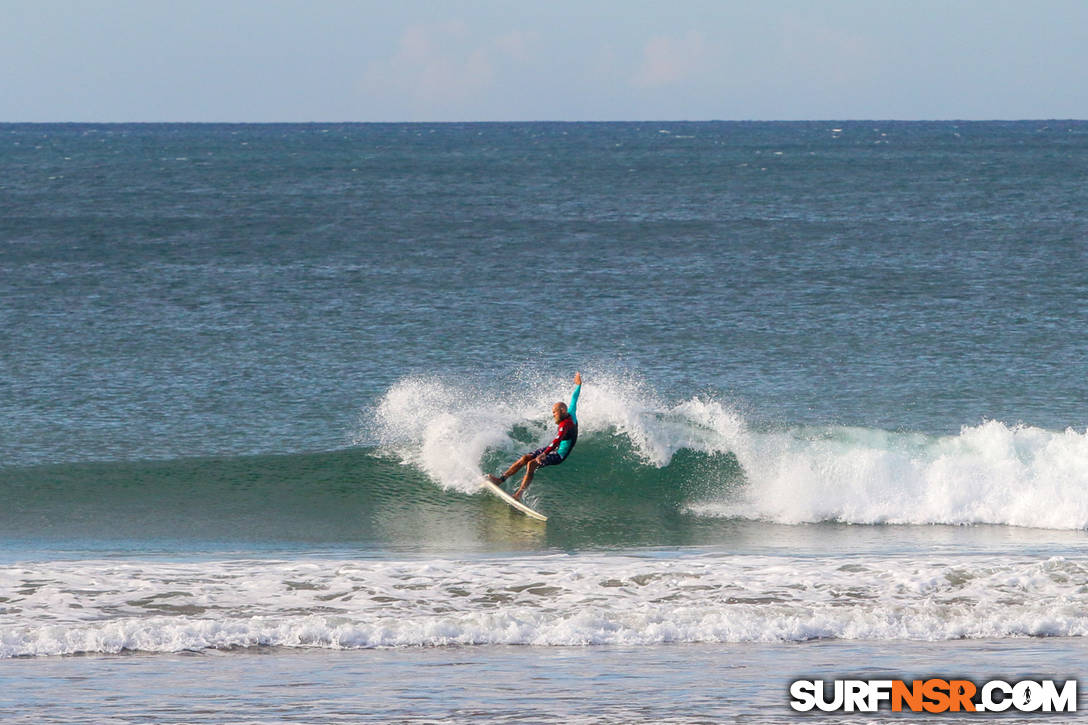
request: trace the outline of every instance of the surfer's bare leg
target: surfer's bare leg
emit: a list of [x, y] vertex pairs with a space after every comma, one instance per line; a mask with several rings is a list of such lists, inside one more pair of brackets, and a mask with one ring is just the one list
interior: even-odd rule
[[521, 484], [517, 491], [512, 496], [517, 500], [521, 500], [521, 498], [530, 485], [536, 470], [541, 466], [538, 460], [531, 457], [527, 463], [525, 475]]
[[502, 475], [499, 480], [500, 484], [513, 475], [530, 461], [534, 459], [531, 454], [525, 454], [511, 465]]

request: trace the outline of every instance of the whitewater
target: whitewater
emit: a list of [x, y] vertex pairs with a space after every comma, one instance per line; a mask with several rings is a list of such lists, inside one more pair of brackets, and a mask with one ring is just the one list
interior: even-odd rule
[[1019, 637], [1078, 637], [1088, 634], [1088, 618], [1083, 582], [1088, 576], [1088, 558], [969, 555], [915, 556], [853, 556], [837, 559], [681, 551], [665, 555], [535, 555], [516, 560], [472, 559], [357, 561], [320, 560], [216, 561], [182, 564], [149, 561], [49, 563], [0, 569], [0, 588], [11, 593], [0, 608], [0, 657], [133, 652], [168, 653], [260, 647], [347, 649], [489, 645], [565, 646], [799, 642], [824, 639], [930, 641]]

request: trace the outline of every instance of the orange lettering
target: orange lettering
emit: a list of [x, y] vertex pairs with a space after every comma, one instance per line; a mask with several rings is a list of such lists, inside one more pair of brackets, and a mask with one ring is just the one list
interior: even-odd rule
[[973, 712], [977, 709], [971, 699], [976, 693], [976, 686], [971, 682], [967, 680], [953, 680], [949, 682], [950, 688], [950, 709], [956, 712], [960, 711], [961, 706], [964, 711]]
[[932, 713], [941, 713], [949, 710], [949, 697], [947, 693], [949, 689], [949, 683], [942, 679], [931, 679], [924, 682], [922, 690], [924, 696], [930, 701], [923, 704], [925, 711]]
[[922, 682], [915, 679], [909, 689], [905, 682], [900, 680], [896, 680], [892, 682], [891, 701], [891, 707], [892, 711], [898, 712], [902, 711], [904, 700], [911, 711], [918, 712], [922, 710], [923, 706]]

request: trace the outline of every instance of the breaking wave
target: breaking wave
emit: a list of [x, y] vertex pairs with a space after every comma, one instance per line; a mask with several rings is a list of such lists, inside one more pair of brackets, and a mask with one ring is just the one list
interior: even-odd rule
[[[957, 435], [940, 435], [838, 426], [752, 426], [743, 415], [721, 400], [697, 397], [669, 404], [639, 382], [621, 378], [598, 378], [585, 385], [579, 405], [580, 438], [576, 453], [554, 475], [588, 481], [590, 490], [577, 487], [582, 506], [593, 499], [594, 489], [628, 485], [634, 494], [672, 502], [678, 489], [685, 495], [678, 504], [693, 515], [753, 519], [788, 524], [832, 521], [859, 524], [992, 524], [1059, 529], [1088, 528], [1088, 431], [1055, 431], [994, 421], [963, 427]], [[373, 431], [384, 454], [412, 467], [445, 490], [473, 493], [483, 472], [499, 470], [514, 457], [549, 440], [554, 426], [548, 414], [552, 403], [569, 394], [562, 382], [535, 382], [513, 397], [428, 379], [410, 378], [393, 385], [380, 403]]]

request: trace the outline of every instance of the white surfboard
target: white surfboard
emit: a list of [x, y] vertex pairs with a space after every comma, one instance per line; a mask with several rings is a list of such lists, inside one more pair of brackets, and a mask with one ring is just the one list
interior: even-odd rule
[[485, 480], [483, 484], [489, 491], [503, 500], [512, 507], [529, 517], [541, 521], [546, 521], [547, 517], [537, 512], [520, 501], [516, 500], [509, 494], [498, 486], [489, 481]]

